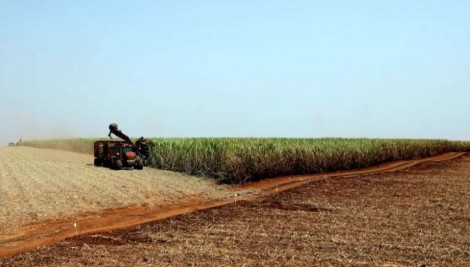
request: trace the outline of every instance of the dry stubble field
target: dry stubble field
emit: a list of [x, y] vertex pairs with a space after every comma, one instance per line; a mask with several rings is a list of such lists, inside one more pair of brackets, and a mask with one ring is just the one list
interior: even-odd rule
[[93, 157], [86, 154], [26, 147], [2, 147], [0, 151], [0, 228], [4, 234], [8, 230], [26, 224], [47, 219], [63, 218], [74, 214], [88, 212], [97, 212], [111, 208], [135, 205], [165, 206], [179, 200], [196, 196], [201, 197], [207, 196], [218, 197], [224, 192], [225, 187], [214, 183], [214, 181], [171, 172], [148, 168], [141, 170], [127, 170], [117, 171], [93, 166]]
[[18, 254], [0, 261], [3, 266], [84, 266], [88, 265], [111, 266], [468, 266], [470, 257], [470, 156], [448, 162], [426, 163], [395, 173], [367, 175], [345, 178], [336, 178], [314, 181], [303, 187], [248, 202], [244, 201], [221, 207], [180, 216], [120, 231], [74, 237], [57, 244]]

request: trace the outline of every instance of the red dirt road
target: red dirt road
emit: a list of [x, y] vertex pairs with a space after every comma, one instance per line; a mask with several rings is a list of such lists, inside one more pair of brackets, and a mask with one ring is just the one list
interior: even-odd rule
[[234, 186], [229, 193], [217, 200], [211, 200], [193, 197], [186, 198], [174, 204], [163, 207], [153, 207], [148, 205], [138, 206], [132, 206], [106, 210], [102, 212], [78, 214], [64, 219], [40, 221], [0, 234], [0, 258], [41, 246], [53, 244], [76, 235], [104, 232], [126, 228], [196, 211], [225, 205], [243, 200], [249, 200], [260, 196], [273, 194], [304, 185], [312, 181], [340, 177], [350, 177], [362, 175], [396, 171], [411, 167], [421, 163], [443, 161], [457, 158], [466, 153], [448, 153], [420, 160], [402, 161], [390, 163], [366, 169], [314, 175], [293, 176], [267, 180], [242, 186]]

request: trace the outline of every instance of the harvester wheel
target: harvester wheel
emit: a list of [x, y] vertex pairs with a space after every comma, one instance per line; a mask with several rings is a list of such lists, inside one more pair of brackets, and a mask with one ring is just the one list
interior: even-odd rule
[[94, 161], [94, 165], [97, 166], [102, 166], [103, 164], [102, 159], [98, 158], [95, 158]]
[[122, 168], [122, 164], [121, 160], [116, 160], [114, 163], [114, 169], [116, 170], [120, 170]]
[[142, 170], [144, 166], [142, 160], [139, 160], [136, 162], [135, 169]]
[[142, 170], [144, 165], [143, 166], [143, 161], [141, 157], [137, 156], [136, 159], [134, 167], [136, 169]]

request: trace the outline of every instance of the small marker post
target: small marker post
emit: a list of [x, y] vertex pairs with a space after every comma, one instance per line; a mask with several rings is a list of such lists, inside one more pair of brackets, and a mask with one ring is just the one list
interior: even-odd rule
[[73, 225], [75, 229], [76, 233], [76, 237], [78, 237], [78, 229], [76, 221]]

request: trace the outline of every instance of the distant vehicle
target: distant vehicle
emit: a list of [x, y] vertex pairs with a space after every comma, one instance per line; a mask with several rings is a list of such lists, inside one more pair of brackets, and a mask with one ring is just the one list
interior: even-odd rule
[[144, 164], [139, 154], [138, 148], [136, 146], [125, 141], [117, 140], [104, 140], [100, 141], [96, 141], [94, 144], [94, 166], [102, 166], [109, 167], [116, 170], [119, 170], [123, 168], [128, 168], [143, 169]]
[[15, 143], [11, 142], [7, 145], [10, 147], [14, 147], [15, 145]]

